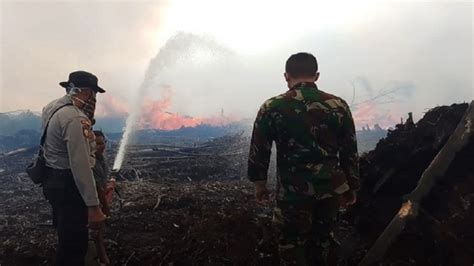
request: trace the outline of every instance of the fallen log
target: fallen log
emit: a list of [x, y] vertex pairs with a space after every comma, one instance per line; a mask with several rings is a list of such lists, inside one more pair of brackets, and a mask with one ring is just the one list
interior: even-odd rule
[[362, 266], [372, 265], [382, 260], [391, 243], [398, 237], [405, 227], [407, 220], [417, 218], [419, 207], [422, 200], [425, 196], [429, 194], [431, 190], [438, 180], [444, 176], [448, 168], [458, 152], [462, 150], [466, 145], [474, 134], [474, 101], [472, 101], [466, 111], [455, 130], [446, 143], [423, 173], [416, 188], [410, 193], [404, 197], [406, 201], [402, 205], [399, 211], [394, 217], [389, 224], [378, 238], [375, 243], [362, 260], [359, 265]]

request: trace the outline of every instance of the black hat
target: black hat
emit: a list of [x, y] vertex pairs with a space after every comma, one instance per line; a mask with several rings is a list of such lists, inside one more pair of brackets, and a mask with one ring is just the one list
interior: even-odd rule
[[69, 74], [69, 78], [68, 81], [61, 82], [58, 84], [67, 89], [71, 87], [75, 87], [82, 88], [87, 87], [92, 89], [97, 92], [102, 93], [106, 92], [105, 91], [105, 90], [98, 86], [98, 78], [94, 75], [91, 73], [84, 71], [77, 71]]

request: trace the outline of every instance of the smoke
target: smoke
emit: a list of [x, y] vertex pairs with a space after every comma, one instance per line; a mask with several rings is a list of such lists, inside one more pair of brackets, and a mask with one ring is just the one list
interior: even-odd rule
[[405, 81], [394, 81], [390, 82], [383, 87], [377, 90], [374, 89], [368, 78], [361, 76], [355, 79], [352, 83], [352, 90], [353, 88], [352, 98], [347, 99], [350, 104], [356, 126], [358, 129], [367, 125], [372, 126], [376, 124], [383, 128], [388, 128], [392, 127], [399, 122], [401, 118], [405, 117], [407, 114], [403, 112], [401, 106], [412, 96], [416, 89], [415, 85], [411, 82]]
[[174, 130], [183, 127], [193, 127], [204, 124], [218, 126], [225, 125], [238, 120], [238, 118], [234, 116], [229, 116], [225, 115], [223, 110], [221, 110], [220, 114], [204, 117], [195, 117], [184, 114], [174, 113], [169, 111], [172, 104], [173, 96], [173, 90], [169, 87], [162, 88], [162, 95], [161, 99], [157, 101], [145, 100], [143, 106], [139, 124], [140, 128], [170, 130]]
[[[161, 89], [169, 85], [174, 93], [164, 112], [170, 112], [174, 116], [200, 118], [220, 117], [221, 109], [228, 116], [243, 118], [254, 118], [258, 108], [265, 100], [287, 90], [283, 77], [284, 64], [289, 55], [301, 51], [312, 52], [318, 59], [321, 74], [318, 85], [321, 90], [340, 96], [352, 105], [353, 113], [363, 118], [367, 110], [372, 110], [378, 115], [368, 124], [383, 123], [405, 117], [407, 112], [413, 112], [416, 121], [429, 108], [473, 99], [472, 73], [472, 1], [298, 1], [290, 3], [286, 1], [177, 1], [167, 4], [107, 1], [92, 2], [72, 1], [49, 1], [38, 3], [8, 1], [2, 4], [0, 20], [2, 32], [1, 61], [2, 65], [0, 111], [22, 109], [40, 110], [50, 100], [61, 96], [64, 90], [56, 84], [66, 79], [70, 72], [81, 69], [96, 73], [107, 93], [99, 96], [98, 105], [102, 116], [122, 116], [132, 112], [132, 106], [146, 72], [158, 76], [146, 90], [146, 102], [162, 101]], [[126, 103], [121, 106], [107, 99], [110, 94]], [[178, 30], [206, 35], [179, 34], [166, 42]], [[161, 124], [147, 117], [150, 128]], [[167, 53], [158, 54], [158, 48], [166, 46]], [[171, 117], [164, 116], [168, 121], [165, 127], [171, 127]], [[189, 56], [175, 56], [181, 53], [193, 54]], [[192, 120], [188, 119], [182, 123], [193, 124]], [[359, 129], [366, 122], [358, 122]], [[154, 56], [157, 62], [149, 63]], [[137, 123], [141, 126], [142, 114]], [[90, 16], [84, 21], [86, 12]]]
[[180, 32], [168, 40], [164, 46], [150, 62], [149, 66], [145, 74], [143, 82], [137, 91], [131, 107], [131, 111], [127, 119], [125, 129], [119, 147], [118, 153], [114, 162], [113, 169], [120, 170], [125, 156], [127, 145], [138, 123], [142, 108], [143, 101], [147, 95], [149, 89], [156, 89], [159, 76], [163, 69], [172, 66], [178, 62], [185, 60], [195, 60], [199, 61], [201, 59], [194, 56], [198, 55], [202, 55], [198, 52], [205, 53], [205, 58], [219, 56], [229, 56], [230, 51], [223, 47], [213, 40], [204, 36], [188, 33]]
[[385, 129], [389, 128], [394, 127], [394, 125], [400, 122], [400, 118], [406, 116], [406, 114], [402, 114], [401, 110], [397, 109], [387, 109], [369, 102], [365, 102], [358, 105], [353, 110], [352, 114], [354, 119], [355, 125], [359, 128], [363, 127], [367, 125], [371, 127], [376, 124]]
[[97, 105], [97, 110], [96, 108], [95, 115], [98, 117], [126, 117], [130, 112], [130, 108], [127, 103], [126, 103], [118, 98], [113, 96], [112, 94], [106, 94], [102, 97], [100, 97], [100, 104]]

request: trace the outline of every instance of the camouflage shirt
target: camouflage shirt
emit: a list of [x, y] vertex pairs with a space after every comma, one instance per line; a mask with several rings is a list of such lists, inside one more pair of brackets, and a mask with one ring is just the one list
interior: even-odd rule
[[248, 176], [251, 181], [266, 181], [273, 140], [276, 144], [277, 154], [278, 200], [285, 201], [295, 201], [326, 198], [338, 194], [342, 194], [350, 189], [359, 190], [359, 174], [358, 157], [354, 123], [348, 106], [345, 101], [340, 98], [322, 91], [313, 83], [300, 83], [285, 93], [267, 100], [261, 107], [257, 115], [253, 130], [248, 163]]

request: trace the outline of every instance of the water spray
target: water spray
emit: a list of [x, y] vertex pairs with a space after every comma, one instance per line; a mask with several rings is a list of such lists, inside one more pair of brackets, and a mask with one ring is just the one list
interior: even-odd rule
[[126, 154], [126, 148], [138, 123], [141, 113], [142, 104], [149, 88], [155, 85], [157, 77], [164, 68], [172, 66], [178, 59], [189, 59], [196, 51], [209, 51], [214, 56], [218, 55], [223, 56], [231, 54], [229, 50], [216, 42], [212, 39], [207, 37], [190, 33], [180, 32], [169, 39], [164, 46], [150, 62], [145, 75], [144, 79], [135, 96], [132, 107], [131, 112], [126, 121], [126, 125], [124, 133], [120, 142], [119, 149], [113, 165], [113, 172], [117, 174], [121, 168]]

